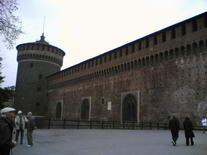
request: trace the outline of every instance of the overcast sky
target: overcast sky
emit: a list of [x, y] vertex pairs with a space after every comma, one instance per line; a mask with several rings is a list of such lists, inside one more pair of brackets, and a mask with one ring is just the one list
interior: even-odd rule
[[[58, 47], [65, 51], [66, 55], [65, 55], [62, 69], [72, 66], [85, 60], [91, 58], [127, 43], [164, 28], [204, 12], [207, 11], [207, 0], [19, 0], [19, 9], [17, 13], [22, 23], [22, 29], [24, 33], [19, 38], [16, 42], [16, 45], [29, 42], [33, 42], [40, 39], [43, 30], [44, 16], [45, 20], [44, 32], [46, 39], [50, 44]], [[11, 50], [5, 49], [0, 53], [3, 58], [3, 76], [6, 76], [5, 81], [2, 85], [2, 87], [15, 85], [17, 68], [18, 65], [16, 60], [17, 52], [15, 48]]]

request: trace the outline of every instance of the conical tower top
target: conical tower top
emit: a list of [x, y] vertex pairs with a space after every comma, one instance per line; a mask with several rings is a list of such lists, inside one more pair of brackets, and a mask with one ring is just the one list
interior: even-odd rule
[[43, 32], [41, 36], [40, 35], [40, 40], [38, 41], [37, 42], [45, 44], [49, 44], [49, 43], [45, 41], [45, 37]]

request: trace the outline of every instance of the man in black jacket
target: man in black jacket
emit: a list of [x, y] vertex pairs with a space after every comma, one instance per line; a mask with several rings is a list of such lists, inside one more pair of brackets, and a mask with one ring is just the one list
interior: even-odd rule
[[173, 141], [172, 142], [173, 146], [176, 146], [176, 142], [179, 136], [179, 129], [180, 127], [178, 119], [174, 116], [173, 116], [171, 120], [169, 122], [169, 129], [171, 130], [172, 138]]
[[14, 108], [6, 107], [1, 110], [0, 125], [0, 155], [9, 155], [12, 148], [16, 146], [15, 142], [12, 141], [13, 131], [14, 126], [15, 110]]
[[193, 132], [193, 125], [191, 121], [188, 117], [186, 117], [183, 123], [185, 134], [186, 141], [186, 145], [189, 146], [189, 138], [191, 142], [191, 145], [194, 145], [193, 137], [195, 137], [195, 136]]

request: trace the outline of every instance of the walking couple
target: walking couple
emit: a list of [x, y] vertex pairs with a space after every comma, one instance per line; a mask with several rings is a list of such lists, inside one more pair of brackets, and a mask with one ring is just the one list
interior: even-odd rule
[[[193, 139], [195, 136], [193, 132], [193, 126], [192, 121], [188, 118], [190, 117], [186, 117], [183, 123], [184, 130], [185, 134], [186, 141], [186, 145], [189, 146], [189, 139], [191, 143], [191, 145], [194, 145], [194, 143]], [[179, 134], [180, 124], [178, 119], [174, 116], [173, 116], [171, 120], [170, 118], [169, 125], [169, 129], [171, 130], [172, 138], [172, 142], [173, 146], [176, 146], [176, 142], [178, 138]]]

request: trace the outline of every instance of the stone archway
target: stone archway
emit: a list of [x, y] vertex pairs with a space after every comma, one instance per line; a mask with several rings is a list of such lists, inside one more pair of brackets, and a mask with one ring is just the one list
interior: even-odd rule
[[129, 94], [125, 96], [123, 100], [122, 109], [122, 120], [123, 122], [128, 121], [137, 121], [137, 101], [135, 96], [131, 94]]
[[57, 119], [61, 119], [62, 115], [62, 106], [61, 102], [58, 102], [56, 106], [56, 117]]
[[89, 99], [85, 99], [82, 101], [81, 108], [81, 119], [85, 120], [89, 120], [89, 110], [90, 106], [89, 103]]

